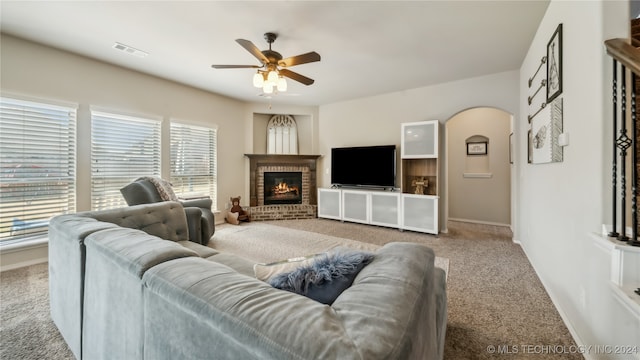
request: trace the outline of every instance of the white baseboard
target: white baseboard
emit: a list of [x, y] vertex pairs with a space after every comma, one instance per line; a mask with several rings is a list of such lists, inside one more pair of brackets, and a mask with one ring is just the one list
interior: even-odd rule
[[24, 242], [0, 247], [0, 271], [4, 271], [32, 265], [49, 261], [48, 260], [48, 238], [39, 238], [32, 241]]
[[[548, 287], [544, 280], [540, 275], [540, 274], [534, 266], [529, 257], [525, 246], [521, 245], [524, 253], [535, 272], [537, 277], [541, 282], [545, 290], [549, 296], [553, 304], [577, 345], [579, 347], [587, 348], [589, 345], [584, 342], [580, 337], [577, 332], [575, 327], [564, 310], [559, 304], [560, 304], [555, 294], [551, 291], [549, 291], [550, 287]], [[596, 354], [590, 354], [588, 351], [582, 354], [586, 360], [599, 360], [593, 356]]]
[[467, 219], [457, 218], [448, 218], [449, 221], [465, 222], [479, 224], [496, 226], [509, 227], [510, 229], [511, 225], [509, 224], [483, 221]]
[[30, 260], [16, 263], [7, 265], [5, 266], [0, 266], [0, 272], [2, 272], [15, 269], [29, 266], [42, 263], [46, 263], [48, 260], [47, 256], [43, 258], [32, 259]]

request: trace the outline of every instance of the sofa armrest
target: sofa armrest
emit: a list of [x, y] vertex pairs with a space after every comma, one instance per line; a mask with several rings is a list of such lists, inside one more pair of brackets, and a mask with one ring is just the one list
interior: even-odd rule
[[342, 321], [346, 331], [366, 359], [374, 358], [397, 359], [442, 359], [444, 333], [438, 321], [446, 320], [446, 297], [443, 271], [434, 267], [435, 254], [432, 249], [420, 244], [395, 242], [387, 244], [377, 251], [374, 260], [357, 275], [352, 285], [338, 297], [332, 306]]
[[212, 201], [210, 198], [206, 197], [207, 198], [201, 198], [185, 200], [180, 200], [184, 207], [197, 207], [211, 210], [212, 206]]
[[190, 241], [200, 244], [202, 244], [202, 210], [197, 207], [186, 207], [184, 208], [187, 220], [188, 229], [189, 237], [188, 235]]
[[[181, 204], [186, 208], [196, 207], [201, 209], [201, 215], [200, 236], [196, 238], [190, 235], [191, 241], [206, 245], [215, 231], [215, 220], [212, 210], [211, 212], [212, 200], [206, 196], [202, 198], [199, 198], [187, 200], [180, 200]], [[191, 229], [190, 230], [190, 234], [192, 234]], [[189, 220], [190, 224], [191, 220]]]

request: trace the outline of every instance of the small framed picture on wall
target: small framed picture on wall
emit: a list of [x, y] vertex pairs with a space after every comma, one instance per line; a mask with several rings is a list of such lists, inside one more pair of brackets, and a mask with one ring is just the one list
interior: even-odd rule
[[487, 155], [487, 142], [468, 142], [467, 145], [467, 155]]
[[547, 48], [547, 60], [546, 97], [547, 103], [549, 103], [562, 93], [562, 22], [556, 29], [548, 43]]

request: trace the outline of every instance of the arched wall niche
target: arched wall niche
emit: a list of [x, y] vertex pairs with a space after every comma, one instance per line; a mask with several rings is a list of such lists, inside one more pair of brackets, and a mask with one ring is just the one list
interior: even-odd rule
[[[507, 226], [511, 224], [511, 191], [510, 140], [513, 118], [512, 114], [494, 107], [475, 107], [460, 111], [445, 121], [445, 165], [444, 174], [446, 183], [445, 208], [445, 219]], [[467, 154], [468, 143], [482, 143], [486, 141], [486, 154], [479, 153], [481, 148], [475, 148], [476, 153]]]

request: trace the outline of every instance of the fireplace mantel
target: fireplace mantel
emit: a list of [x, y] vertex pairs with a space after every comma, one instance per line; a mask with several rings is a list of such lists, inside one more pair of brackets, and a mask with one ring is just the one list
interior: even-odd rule
[[316, 164], [317, 160], [322, 155], [302, 155], [280, 154], [244, 154], [250, 161], [250, 207], [258, 206], [258, 197], [257, 170], [259, 167], [280, 166], [299, 166], [308, 167], [310, 176], [309, 190], [309, 205], [317, 205], [316, 186]]

